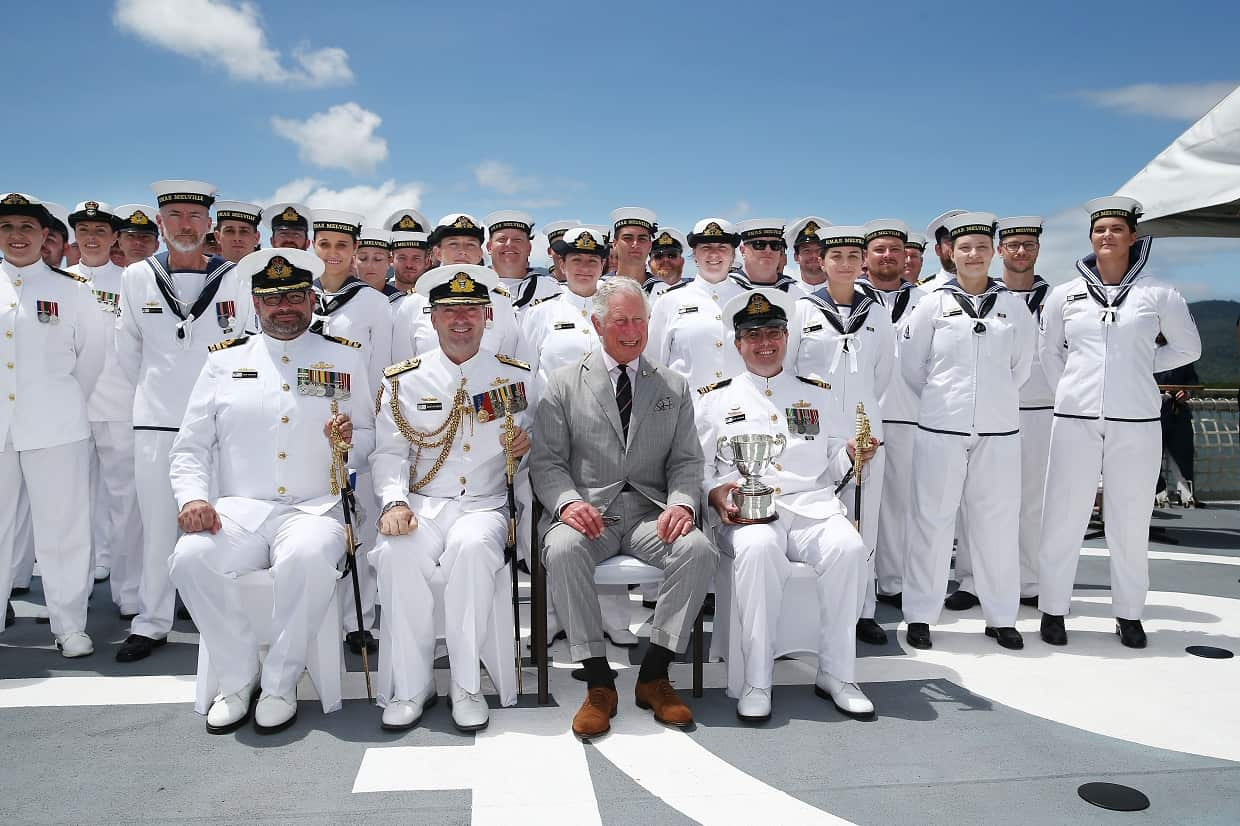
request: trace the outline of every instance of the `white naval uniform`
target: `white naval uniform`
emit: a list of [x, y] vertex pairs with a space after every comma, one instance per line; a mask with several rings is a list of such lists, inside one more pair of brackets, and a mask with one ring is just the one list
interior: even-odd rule
[[649, 276], [642, 285], [642, 288], [646, 293], [650, 302], [654, 301], [668, 291], [668, 290], [691, 283], [692, 279], [687, 278], [682, 274], [681, 279], [674, 284], [669, 284], [665, 281], [657, 276]]
[[222, 346], [210, 354], [192, 391], [182, 426], [171, 450], [171, 482], [178, 508], [193, 500], [211, 500], [220, 518], [222, 530], [182, 535], [169, 562], [170, 576], [192, 614], [219, 680], [221, 696], [239, 691], [259, 672], [258, 643], [242, 605], [238, 576], [269, 567], [274, 579], [273, 636], [262, 671], [262, 691], [285, 698], [292, 694], [305, 667], [308, 648], [332, 600], [345, 543], [339, 492], [331, 493], [332, 450], [322, 430], [331, 417], [331, 400], [353, 421], [352, 451], [364, 456], [374, 447], [373, 400], [369, 387], [367, 363], [358, 349], [309, 331], [288, 342], [257, 334]]
[[[1042, 511], [1054, 397], [1054, 393], [1041, 366], [1040, 348], [1036, 348], [1029, 376], [1020, 389], [1021, 499], [1019, 525], [1021, 598], [1037, 596], [1038, 591], [1037, 561], [1039, 549]], [[957, 531], [956, 559], [955, 568], [960, 590], [975, 594], [968, 531]], [[1042, 306], [1049, 291], [1049, 284], [1036, 276], [1033, 288], [1028, 291], [1010, 290], [1024, 301], [1035, 321], [1039, 320]]]
[[[392, 354], [393, 362], [405, 360], [427, 353], [439, 347], [438, 335], [431, 324], [431, 308], [425, 296], [414, 293], [399, 303], [393, 323]], [[492, 290], [491, 305], [486, 308], [486, 326], [480, 348], [495, 352], [512, 354], [522, 360], [528, 360], [512, 298], [506, 289], [498, 286]]]
[[[312, 329], [360, 344], [362, 357], [368, 366], [367, 385], [376, 389], [382, 381], [383, 371], [392, 361], [393, 308], [387, 296], [351, 275], [335, 293], [326, 293], [317, 279], [314, 285], [316, 299], [315, 320]], [[359, 515], [356, 537], [366, 549], [373, 547], [377, 534], [376, 522], [379, 505], [374, 499], [367, 454], [355, 453], [351, 454], [351, 466], [356, 472], [355, 488]], [[358, 569], [365, 630], [370, 630], [375, 623], [376, 585], [373, 568], [363, 563]], [[357, 621], [352, 588], [344, 588], [344, 626], [346, 631], [356, 631]]]
[[252, 297], [233, 271], [234, 265], [218, 256], [209, 256], [205, 272], [169, 272], [166, 251], [125, 268], [116, 332], [117, 360], [126, 381], [135, 388], [132, 407], [135, 485], [143, 529], [141, 577], [138, 599], [138, 615], [131, 624], [131, 633], [154, 639], [165, 638], [173, 623], [175, 590], [169, 580], [167, 562], [178, 538], [177, 507], [169, 479], [169, 453], [184, 416], [189, 397], [212, 344], [242, 335], [253, 315]]
[[93, 580], [90, 556], [89, 424], [85, 405], [102, 367], [107, 329], [85, 278], [48, 267], [41, 260], [21, 268], [7, 261], [0, 262], [0, 377], [0, 537], [0, 595], [7, 599], [11, 590], [18, 511], [18, 493], [24, 483], [28, 496], [31, 526], [53, 635], [59, 636], [85, 631], [87, 602]]
[[[820, 611], [819, 668], [845, 683], [855, 681], [855, 630], [865, 591], [867, 549], [832, 491], [851, 466], [845, 444], [852, 427], [837, 414], [839, 402], [820, 380], [799, 378], [786, 369], [769, 380], [747, 372], [703, 390], [695, 413], [705, 462], [703, 499], [717, 486], [740, 480], [738, 471], [716, 458], [718, 438], [751, 433], [785, 437], [786, 447], [761, 480], [774, 488], [777, 519], [771, 523], [717, 527], [721, 551], [732, 556], [733, 587], [740, 620], [746, 684], [769, 690], [774, 666], [774, 647], [784, 585], [791, 570], [786, 559], [815, 567]], [[719, 515], [710, 507], [707, 515], [713, 525], [719, 525]]]
[[[794, 372], [798, 375], [821, 378], [832, 385], [831, 399], [839, 406], [838, 415], [845, 421], [854, 423], [850, 433], [854, 433], [857, 403], [863, 404], [870, 422], [872, 436], [881, 443], [884, 437], [879, 400], [891, 379], [895, 363], [895, 336], [889, 313], [879, 300], [859, 288], [854, 291], [852, 305], [838, 306], [825, 288], [796, 301], [797, 317], [790, 326], [788, 349], [795, 354]], [[875, 611], [874, 580], [879, 517], [885, 474], [885, 451], [880, 449], [864, 469], [861, 523], [861, 533], [869, 551], [867, 585], [862, 617], [873, 618]], [[854, 479], [838, 494], [849, 518], [856, 521]]]
[[[652, 305], [648, 327], [648, 341], [645, 354], [650, 361], [666, 365], [670, 370], [683, 376], [690, 388], [694, 390], [745, 371], [744, 365], [723, 320], [722, 308], [731, 298], [747, 290], [729, 276], [714, 284], [700, 275], [688, 283], [668, 289]], [[700, 397], [694, 392], [695, 404]]]
[[[1173, 369], [1197, 360], [1201, 351], [1200, 336], [1182, 295], [1173, 287], [1141, 273], [1149, 252], [1150, 238], [1139, 238], [1133, 249], [1133, 264], [1120, 286], [1100, 286], [1091, 256], [1077, 263], [1082, 275], [1053, 289], [1042, 314], [1041, 356], [1048, 382], [1056, 388], [1039, 556], [1039, 607], [1045, 614], [1068, 614], [1082, 538], [1087, 527], [1100, 474], [1103, 480], [1103, 509], [1110, 562], [1112, 605], [1116, 618], [1140, 620], [1148, 589], [1148, 530], [1161, 454], [1160, 395], [1152, 373]], [[1113, 312], [1094, 299], [1088, 287], [1092, 280]], [[1160, 332], [1167, 344], [1155, 343]]]
[[905, 333], [900, 362], [905, 378], [921, 399], [913, 453], [912, 518], [903, 586], [903, 613], [907, 623], [937, 623], [947, 585], [957, 510], [965, 510], [979, 597], [988, 627], [1014, 627], [1019, 597], [1018, 525], [1020, 500], [1019, 389], [1030, 373], [1037, 330], [1024, 302], [993, 280], [983, 293], [973, 297], [958, 288], [954, 279], [922, 300], [914, 310]]
[[[420, 698], [432, 682], [435, 642], [434, 605], [430, 584], [437, 565], [443, 570], [445, 633], [453, 682], [471, 694], [481, 692], [480, 653], [491, 623], [495, 576], [505, 565], [503, 557], [508, 522], [504, 450], [500, 438], [504, 425], [503, 407], [484, 401], [489, 391], [505, 392], [525, 403], [514, 404], [514, 425], [529, 431], [535, 400], [530, 394], [531, 370], [514, 359], [483, 350], [459, 366], [437, 348], [416, 359], [392, 365], [382, 390], [376, 420], [376, 446], [371, 458], [376, 496], [385, 503], [406, 502], [418, 519], [417, 528], [404, 536], [381, 536], [370, 556], [377, 573], [384, 611], [377, 690], [379, 704]], [[392, 406], [395, 397], [403, 419], [415, 430], [428, 434], [443, 425], [452, 412], [454, 397], [464, 382], [466, 412], [462, 415], [445, 460], [439, 464], [440, 448], [417, 448], [400, 432]], [[437, 474], [416, 492], [410, 491], [412, 481], [422, 479], [437, 465]]]
[[529, 268], [525, 277], [520, 279], [500, 277], [500, 285], [511, 295], [512, 305], [520, 323], [520, 318], [533, 302], [546, 300], [556, 295], [566, 288], [543, 268]]
[[94, 268], [82, 263], [68, 269], [88, 279], [107, 329], [104, 366], [94, 392], [88, 400], [87, 411], [93, 436], [92, 477], [93, 530], [92, 541], [95, 564], [110, 568], [110, 588], [113, 601], [125, 613], [137, 613], [141, 572], [141, 525], [134, 479], [134, 438], [132, 425], [133, 387], [125, 379], [116, 360], [115, 329], [121, 306], [120, 301], [124, 268], [109, 261], [102, 266]]
[[903, 333], [915, 307], [926, 294], [919, 288], [906, 284], [894, 290], [881, 290], [860, 280], [857, 285], [869, 290], [882, 299], [891, 317], [896, 362], [890, 379], [879, 398], [883, 439], [884, 471], [875, 554], [876, 589], [879, 594], [893, 595], [902, 593], [905, 561], [909, 551], [909, 526], [911, 519], [912, 464], [913, 447], [920, 401], [908, 385], [899, 366], [900, 350], [904, 340]]

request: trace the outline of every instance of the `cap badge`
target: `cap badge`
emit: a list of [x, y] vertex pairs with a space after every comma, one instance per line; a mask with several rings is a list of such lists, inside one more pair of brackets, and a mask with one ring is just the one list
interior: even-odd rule
[[593, 250], [597, 249], [597, 244], [590, 233], [583, 231], [577, 237], [574, 242], [574, 248], [581, 250]]
[[93, 215], [99, 208], [98, 202], [92, 201], [88, 201], [84, 204], [84, 208], [88, 215]]
[[756, 294], [750, 298], [745, 309], [746, 313], [751, 316], [768, 314], [771, 310], [771, 306], [768, 300], [760, 294]]
[[702, 233], [702, 235], [709, 236], [720, 236], [724, 234], [722, 229], [718, 223], [711, 221], [705, 228]]
[[279, 218], [283, 221], [290, 222], [300, 221], [302, 218], [292, 206], [286, 208]]
[[676, 240], [665, 231], [659, 235], [655, 242], [656, 245], [661, 246], [671, 246], [677, 244]]
[[820, 227], [817, 223], [811, 220], [805, 226], [802, 231], [803, 235], [807, 236], [814, 235], [819, 231]]
[[475, 284], [474, 280], [470, 278], [468, 274], [464, 272], [458, 272], [454, 278], [449, 283], [449, 289], [452, 294], [470, 294], [474, 292], [475, 288]]
[[453, 228], [458, 229], [477, 229], [478, 227], [465, 215], [461, 215], [452, 225]]
[[264, 274], [268, 277], [274, 280], [282, 280], [291, 277], [293, 273], [292, 267], [286, 259], [280, 256], [276, 256], [270, 260]]
[[416, 232], [422, 230], [422, 226], [411, 216], [407, 214], [402, 217], [397, 225], [397, 230], [402, 231], [411, 231]]
[[140, 210], [135, 210], [129, 219], [129, 223], [139, 226], [150, 224], [150, 219]]
[[5, 197], [1, 203], [7, 206], [25, 206], [30, 205], [30, 201], [19, 193], [11, 193]]

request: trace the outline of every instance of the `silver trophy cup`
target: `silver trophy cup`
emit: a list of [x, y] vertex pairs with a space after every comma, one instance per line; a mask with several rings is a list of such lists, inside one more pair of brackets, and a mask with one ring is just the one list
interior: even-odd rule
[[786, 440], [783, 434], [773, 436], [766, 434], [745, 434], [728, 437], [720, 437], [717, 443], [717, 458], [727, 464], [736, 467], [744, 480], [740, 487], [733, 490], [732, 496], [739, 513], [732, 520], [740, 524], [769, 523], [777, 518], [773, 489], [759, 479], [772, 462], [782, 454], [786, 446]]

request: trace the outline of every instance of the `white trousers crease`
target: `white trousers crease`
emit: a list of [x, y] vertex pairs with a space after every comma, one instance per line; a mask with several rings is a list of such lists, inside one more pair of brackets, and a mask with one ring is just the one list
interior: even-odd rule
[[18, 506], [14, 545], [12, 587], [29, 587], [32, 579], [35, 562], [35, 551], [28, 495], [23, 481], [18, 496]]
[[337, 565], [344, 553], [344, 531], [337, 509], [324, 516], [308, 514], [286, 505], [278, 505], [253, 533], [221, 514], [222, 529], [215, 535], [204, 532], [182, 535], [167, 565], [169, 577], [190, 610], [219, 679], [220, 693], [226, 695], [240, 690], [258, 673], [258, 639], [243, 607], [237, 578], [254, 570], [270, 569], [274, 580], [274, 598], [269, 652], [262, 667], [261, 684], [263, 692], [286, 697], [293, 693], [306, 665], [309, 647], [333, 599], [338, 576]]
[[[878, 514], [874, 564], [877, 581], [877, 592], [885, 594], [902, 593], [905, 561], [908, 551], [908, 544], [911, 498], [913, 441], [917, 428], [913, 425], [889, 423], [884, 426], [884, 439], [880, 454], [885, 454], [881, 497]], [[846, 490], [840, 496], [850, 495]]]
[[131, 633], [155, 639], [165, 638], [172, 627], [175, 607], [175, 589], [169, 578], [168, 560], [178, 540], [179, 530], [177, 522], [178, 510], [171, 486], [169, 451], [177, 433], [166, 431], [134, 430], [135, 461], [134, 466], [135, 486], [143, 530], [138, 612], [131, 624]]
[[129, 610], [138, 609], [142, 564], [142, 523], [138, 507], [134, 470], [134, 432], [129, 422], [109, 421], [91, 423], [97, 467], [93, 537], [96, 564], [108, 564], [111, 569], [110, 583], [112, 599], [117, 606]]

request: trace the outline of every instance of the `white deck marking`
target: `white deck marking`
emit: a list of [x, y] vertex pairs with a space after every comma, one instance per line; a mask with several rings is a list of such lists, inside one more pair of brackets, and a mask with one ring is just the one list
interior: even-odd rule
[[[1240, 557], [1186, 552], [1177, 552], [1150, 550], [1147, 555], [1150, 559], [1163, 561], [1188, 562], [1240, 566]], [[1104, 558], [1110, 558], [1109, 551], [1105, 548], [1082, 547], [1081, 556]]]

